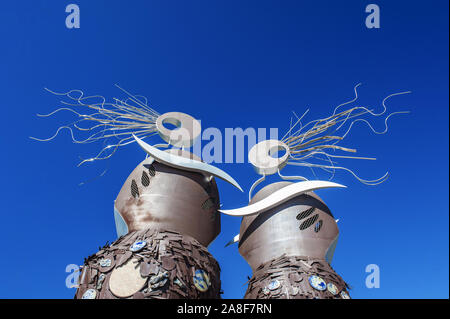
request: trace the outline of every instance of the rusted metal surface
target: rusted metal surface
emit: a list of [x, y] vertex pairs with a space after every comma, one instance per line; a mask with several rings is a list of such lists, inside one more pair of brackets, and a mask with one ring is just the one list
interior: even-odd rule
[[220, 268], [218, 264], [205, 247], [192, 237], [171, 231], [158, 231], [151, 229], [132, 232], [120, 238], [110, 245], [104, 246], [100, 251], [86, 259], [79, 278], [79, 286], [74, 299], [79, 299], [89, 297], [99, 299], [213, 299], [220, 298]]
[[[115, 202], [115, 207], [127, 225], [129, 232], [146, 229], [159, 229], [170, 230], [193, 237], [200, 242], [203, 246], [207, 246], [216, 238], [220, 231], [220, 215], [218, 211], [220, 203], [218, 191], [214, 178], [205, 177], [203, 174], [176, 169], [147, 158], [138, 165], [128, 177], [119, 193]], [[178, 150], [170, 150], [170, 153], [197, 160], [201, 160], [189, 152]]]

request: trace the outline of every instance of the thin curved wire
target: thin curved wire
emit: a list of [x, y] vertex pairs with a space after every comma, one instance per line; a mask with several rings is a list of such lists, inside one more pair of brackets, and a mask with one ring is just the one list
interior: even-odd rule
[[[372, 180], [363, 179], [350, 169], [342, 166], [336, 166], [336, 162], [331, 159], [350, 159], [375, 160], [375, 158], [334, 154], [330, 154], [329, 150], [335, 152], [340, 151], [348, 153], [356, 153], [356, 149], [336, 145], [348, 136], [355, 123], [361, 122], [366, 124], [373, 133], [378, 134], [383, 134], [387, 133], [389, 128], [388, 121], [393, 115], [399, 114], [410, 113], [407, 111], [399, 111], [388, 114], [384, 117], [384, 130], [376, 130], [369, 120], [372, 118], [381, 117], [387, 113], [386, 103], [391, 97], [410, 93], [410, 91], [390, 94], [382, 100], [382, 110], [378, 113], [366, 107], [360, 106], [353, 107], [343, 110], [339, 109], [358, 100], [358, 87], [362, 84], [358, 83], [354, 88], [354, 98], [335, 107], [332, 114], [327, 117], [311, 121], [304, 125], [300, 122], [309, 110], [308, 110], [299, 118], [296, 114], [297, 120], [293, 125], [291, 124], [289, 130], [281, 140], [288, 146], [290, 153], [288, 163], [290, 165], [302, 166], [310, 168], [315, 176], [314, 168], [319, 168], [333, 175], [330, 179], [334, 177], [336, 170], [344, 170], [350, 172], [356, 179], [365, 184], [370, 185], [376, 185], [386, 180], [388, 173], [379, 178]], [[314, 162], [320, 159], [328, 161], [327, 165]], [[369, 119], [360, 117], [369, 115]]]
[[[67, 111], [77, 115], [79, 119], [69, 124], [60, 126], [53, 135], [47, 138], [43, 138], [29, 137], [35, 140], [43, 142], [54, 140], [63, 129], [69, 130], [72, 142], [79, 144], [86, 144], [101, 141], [112, 141], [98, 152], [96, 156], [84, 159], [77, 165], [79, 166], [87, 162], [108, 159], [116, 152], [118, 148], [135, 142], [133, 134], [143, 139], [156, 134], [156, 121], [160, 114], [147, 105], [148, 101], [145, 97], [138, 95], [133, 95], [116, 84], [120, 90], [126, 94], [126, 98], [121, 100], [116, 98], [111, 102], [107, 102], [105, 97], [99, 95], [85, 96], [84, 92], [80, 90], [73, 90], [63, 93], [58, 93], [46, 88], [47, 91], [58, 96], [65, 96], [67, 100], [60, 101], [63, 106], [47, 114], [37, 114], [37, 116], [46, 118], [63, 111]], [[76, 132], [87, 134], [85, 138], [76, 137]]]

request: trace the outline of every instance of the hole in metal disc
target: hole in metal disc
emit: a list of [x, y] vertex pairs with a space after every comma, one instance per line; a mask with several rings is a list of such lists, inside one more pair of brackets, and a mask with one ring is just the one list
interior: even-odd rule
[[298, 219], [296, 220], [300, 220], [305, 218], [312, 214], [314, 212], [315, 208], [312, 207], [298, 214], [296, 218]]

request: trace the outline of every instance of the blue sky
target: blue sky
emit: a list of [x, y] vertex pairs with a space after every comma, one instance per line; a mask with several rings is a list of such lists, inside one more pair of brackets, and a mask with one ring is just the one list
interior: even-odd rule
[[[203, 127], [278, 127], [283, 134], [288, 129], [291, 112], [301, 113], [310, 107], [310, 120], [329, 114], [334, 106], [352, 98], [354, 85], [361, 82], [361, 103], [379, 107], [382, 99], [390, 93], [412, 90], [412, 94], [393, 98], [388, 105], [391, 111], [410, 110], [410, 114], [391, 118], [389, 134], [377, 136], [361, 125], [353, 131], [347, 144], [356, 147], [361, 155], [378, 157], [376, 162], [359, 163], [347, 162], [365, 177], [377, 177], [389, 169], [389, 181], [375, 187], [364, 186], [345, 173], [338, 174], [333, 180], [348, 186], [346, 190], [322, 190], [318, 192], [338, 219], [341, 234], [332, 266], [353, 288], [350, 295], [355, 298], [448, 298], [449, 205], [448, 90], [448, 1], [373, 1], [381, 8], [381, 29], [368, 29], [364, 26], [366, 1], [279, 1], [5, 1], [0, 12], [0, 80], [3, 123], [0, 127], [2, 185], [2, 244], [0, 298], [73, 298], [75, 291], [65, 287], [65, 265], [79, 264], [108, 240], [115, 240], [113, 202], [127, 176], [145, 155], [135, 144], [123, 149], [109, 161], [77, 168], [78, 157], [98, 151], [98, 145], [73, 145], [66, 131], [51, 143], [40, 143], [30, 140], [29, 136], [49, 136], [70, 117], [62, 114], [52, 119], [39, 119], [34, 114], [49, 112], [58, 106], [58, 98], [44, 91], [44, 86], [60, 92], [80, 88], [91, 94], [102, 94], [109, 98], [123, 96], [114, 86], [115, 82], [137, 94], [146, 95], [158, 112], [183, 111], [201, 119]], [[224, 244], [238, 232], [240, 219], [223, 216], [221, 233], [210, 249], [222, 268], [221, 280], [225, 298], [241, 298], [245, 293], [247, 277], [252, 272], [234, 245], [224, 249]], [[216, 165], [232, 174], [247, 191], [257, 176], [248, 163]], [[246, 195], [219, 180], [221, 201], [228, 209], [246, 205]], [[65, 28], [65, 5], [77, 3], [81, 11], [81, 29]], [[378, 264], [381, 272], [381, 288], [368, 290], [365, 285], [367, 264]], [[105, 176], [83, 186], [77, 184], [101, 173], [106, 164], [109, 170]], [[290, 169], [283, 174], [310, 174], [304, 169]]]

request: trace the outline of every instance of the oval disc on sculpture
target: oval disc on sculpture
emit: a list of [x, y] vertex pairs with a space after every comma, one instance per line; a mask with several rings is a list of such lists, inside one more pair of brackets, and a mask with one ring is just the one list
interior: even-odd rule
[[123, 265], [119, 267], [114, 269], [110, 276], [109, 285], [110, 290], [115, 296], [123, 298], [131, 296], [143, 288], [147, 280], [147, 278], [141, 276], [140, 271], [139, 262], [136, 258], [132, 258]]
[[[288, 146], [284, 143], [278, 140], [271, 139], [260, 142], [252, 147], [248, 155], [249, 161], [253, 166], [258, 174], [263, 175], [270, 175], [276, 173], [284, 167], [287, 163], [290, 153]], [[275, 153], [279, 151], [284, 151], [285, 153], [280, 157], [274, 157]]]
[[[192, 146], [194, 142], [201, 133], [201, 125], [199, 121], [195, 119], [191, 116], [187, 114], [179, 112], [169, 112], [161, 115], [157, 118], [156, 123], [156, 127], [159, 134], [163, 140], [175, 147], [184, 147], [188, 148]], [[178, 128], [172, 129], [168, 128], [163, 124], [172, 124]]]

